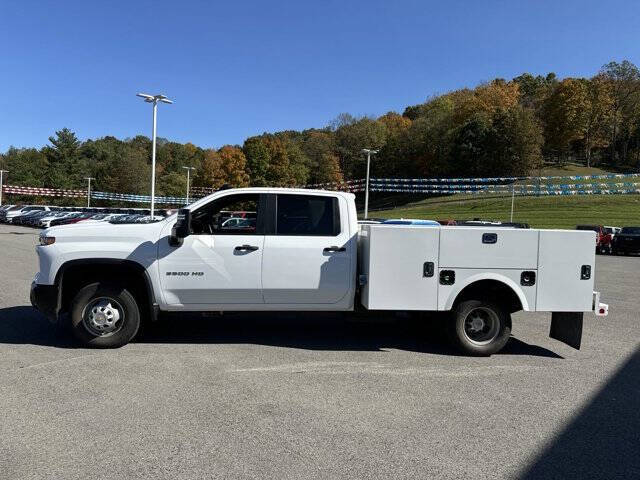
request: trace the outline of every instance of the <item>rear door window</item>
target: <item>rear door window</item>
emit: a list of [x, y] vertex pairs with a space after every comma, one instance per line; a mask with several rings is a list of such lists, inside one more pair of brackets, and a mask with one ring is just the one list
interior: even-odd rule
[[276, 235], [303, 236], [337, 236], [340, 232], [340, 218], [337, 198], [328, 196], [280, 194], [277, 196], [276, 219]]

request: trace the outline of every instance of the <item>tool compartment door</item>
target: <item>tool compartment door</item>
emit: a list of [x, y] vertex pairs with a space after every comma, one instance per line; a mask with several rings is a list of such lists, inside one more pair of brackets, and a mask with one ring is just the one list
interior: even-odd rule
[[537, 265], [538, 243], [538, 230], [483, 227], [443, 227], [441, 231], [440, 250], [440, 263], [442, 268], [474, 268], [535, 270]]
[[[538, 282], [536, 310], [540, 311], [563, 312], [582, 312], [592, 310], [592, 296], [594, 284], [595, 266], [594, 232], [584, 231], [548, 230], [540, 230]], [[589, 278], [583, 278], [582, 271], [583, 265], [589, 268]]]
[[440, 227], [418, 226], [365, 225], [363, 229], [362, 256], [363, 267], [360, 272], [367, 274], [367, 284], [363, 287], [361, 298], [363, 304], [367, 309], [378, 310], [437, 310], [438, 274], [438, 255]]

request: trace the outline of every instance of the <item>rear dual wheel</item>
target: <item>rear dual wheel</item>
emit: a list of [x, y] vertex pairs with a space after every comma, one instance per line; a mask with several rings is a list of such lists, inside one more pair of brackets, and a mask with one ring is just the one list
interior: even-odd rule
[[461, 302], [453, 308], [449, 328], [450, 337], [454, 345], [463, 353], [474, 356], [487, 356], [499, 352], [506, 344], [511, 334], [511, 323], [510, 314], [496, 304], [477, 300], [467, 300]]

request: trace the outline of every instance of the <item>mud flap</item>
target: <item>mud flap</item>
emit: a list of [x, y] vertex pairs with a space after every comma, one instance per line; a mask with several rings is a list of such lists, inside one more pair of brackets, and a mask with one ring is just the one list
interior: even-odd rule
[[550, 332], [549, 336], [552, 338], [562, 342], [576, 349], [580, 350], [583, 325], [583, 312], [553, 312], [552, 316]]

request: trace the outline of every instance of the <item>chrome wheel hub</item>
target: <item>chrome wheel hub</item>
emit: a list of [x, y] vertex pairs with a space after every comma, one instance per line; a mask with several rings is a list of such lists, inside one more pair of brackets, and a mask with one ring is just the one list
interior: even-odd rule
[[105, 297], [102, 297], [91, 300], [85, 308], [83, 312], [83, 322], [88, 331], [94, 335], [99, 336], [105, 336], [110, 335], [116, 332], [121, 328], [124, 315], [124, 311], [121, 305], [114, 299]]

